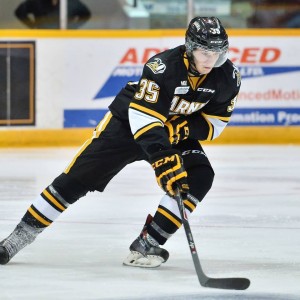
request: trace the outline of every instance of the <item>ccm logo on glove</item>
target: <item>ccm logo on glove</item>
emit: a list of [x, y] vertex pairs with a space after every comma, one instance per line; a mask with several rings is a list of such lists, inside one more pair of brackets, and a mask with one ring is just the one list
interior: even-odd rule
[[174, 162], [176, 157], [175, 156], [174, 154], [173, 156], [169, 157], [165, 157], [156, 161], [153, 163], [152, 162], [152, 167], [155, 169], [163, 165], [164, 164], [171, 162]]
[[174, 149], [169, 150], [161, 151], [155, 154], [150, 157], [150, 162], [152, 166], [155, 171], [156, 179], [159, 186], [170, 196], [174, 196], [177, 189], [181, 192], [187, 193], [189, 189], [187, 178], [187, 173], [183, 165], [183, 161], [181, 155], [179, 151]]

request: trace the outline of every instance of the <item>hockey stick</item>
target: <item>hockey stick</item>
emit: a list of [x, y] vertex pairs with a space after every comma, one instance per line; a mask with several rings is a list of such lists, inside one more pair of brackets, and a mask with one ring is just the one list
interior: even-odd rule
[[206, 276], [201, 266], [192, 234], [191, 230], [185, 210], [183, 200], [180, 192], [178, 190], [174, 198], [178, 205], [182, 221], [191, 253], [196, 272], [201, 286], [205, 287], [223, 289], [243, 290], [247, 289], [250, 285], [250, 280], [246, 278], [213, 278]]

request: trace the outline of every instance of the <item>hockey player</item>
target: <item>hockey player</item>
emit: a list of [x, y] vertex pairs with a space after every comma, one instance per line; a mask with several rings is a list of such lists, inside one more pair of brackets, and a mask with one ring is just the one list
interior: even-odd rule
[[29, 208], [13, 232], [0, 243], [0, 264], [6, 264], [23, 248], [30, 243], [64, 211], [89, 191], [103, 191], [111, 179], [128, 164], [140, 160], [147, 160], [154, 170], [158, 184], [165, 193], [160, 202], [154, 216], [148, 215], [141, 233], [130, 246], [130, 255], [124, 260], [124, 265], [142, 267], [156, 267], [167, 260], [169, 256], [168, 251], [160, 247], [173, 235], [182, 224], [177, 204], [173, 198], [177, 190], [182, 194], [187, 215], [194, 211], [198, 202], [203, 199], [212, 186], [214, 171], [199, 141], [216, 139], [227, 125], [235, 105], [240, 86], [240, 76], [238, 70], [227, 57], [228, 47], [228, 37], [219, 19], [212, 17], [197, 17], [192, 19], [186, 32], [185, 44], [158, 54], [153, 57], [145, 64], [139, 82], [129, 82], [119, 93], [109, 107], [109, 111], [95, 129], [91, 138], [87, 140], [69, 165], [40, 195]]

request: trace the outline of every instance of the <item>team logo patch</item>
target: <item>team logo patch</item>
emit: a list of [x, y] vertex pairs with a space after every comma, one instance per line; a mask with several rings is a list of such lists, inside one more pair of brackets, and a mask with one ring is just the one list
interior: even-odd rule
[[155, 57], [154, 62], [150, 62], [145, 65], [148, 66], [154, 74], [164, 73], [163, 72], [165, 71], [166, 67], [167, 66], [163, 63], [162, 63], [161, 59], [157, 58], [156, 59]]
[[178, 94], [176, 95], [183, 94], [187, 94], [189, 90], [189, 87], [176, 87], [175, 90], [174, 94]]

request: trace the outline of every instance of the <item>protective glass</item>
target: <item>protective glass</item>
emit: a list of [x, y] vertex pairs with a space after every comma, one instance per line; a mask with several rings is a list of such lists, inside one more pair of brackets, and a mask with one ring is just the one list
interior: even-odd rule
[[202, 61], [205, 59], [209, 60], [208, 59], [212, 61], [215, 60], [215, 62], [214, 67], [218, 67], [222, 65], [227, 59], [227, 57], [228, 49], [221, 49], [217, 48], [213, 49], [209, 49], [205, 47], [198, 47], [192, 51], [192, 54], [195, 60], [198, 61]]
[[219, 55], [218, 59], [215, 64], [214, 67], [219, 67], [223, 64], [224, 64], [227, 59], [228, 53], [228, 45], [227, 47], [219, 48], [216, 47], [212, 48], [208, 48], [207, 46], [203, 46], [199, 44], [194, 42], [189, 38], [188, 37], [185, 44], [188, 56], [192, 57], [196, 49], [200, 49], [204, 51], [213, 52], [218, 53]]

